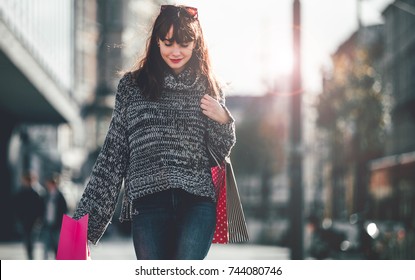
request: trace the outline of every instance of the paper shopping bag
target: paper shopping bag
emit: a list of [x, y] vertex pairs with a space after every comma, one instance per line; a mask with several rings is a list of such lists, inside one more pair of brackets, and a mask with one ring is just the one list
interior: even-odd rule
[[64, 214], [60, 233], [57, 253], [56, 258], [58, 260], [86, 260], [90, 258], [90, 254], [87, 242], [88, 215], [83, 216], [81, 219], [77, 220], [74, 219], [65, 214]]
[[232, 165], [229, 157], [225, 159], [226, 195], [226, 202], [228, 226], [228, 231], [229, 243], [236, 243], [245, 242], [249, 241], [249, 238], [247, 226], [241, 201]]

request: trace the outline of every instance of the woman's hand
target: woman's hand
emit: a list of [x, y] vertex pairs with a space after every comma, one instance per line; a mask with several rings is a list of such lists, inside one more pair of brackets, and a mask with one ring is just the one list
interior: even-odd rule
[[232, 120], [231, 119], [228, 113], [221, 105], [218, 101], [206, 93], [201, 100], [201, 106], [203, 114], [210, 118], [211, 119], [221, 124], [225, 124], [230, 122]]

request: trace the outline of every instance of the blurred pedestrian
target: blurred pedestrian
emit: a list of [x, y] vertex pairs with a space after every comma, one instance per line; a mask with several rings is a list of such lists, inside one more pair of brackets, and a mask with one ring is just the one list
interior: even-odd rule
[[310, 245], [308, 249], [308, 252], [311, 257], [315, 259], [325, 259], [329, 257], [330, 253], [329, 243], [324, 238], [324, 230], [321, 225], [321, 221], [320, 218], [315, 215], [311, 215], [308, 219], [308, 226], [310, 230], [311, 234], [311, 241]]
[[132, 236], [137, 259], [204, 259], [211, 245], [216, 223], [216, 195], [212, 181], [210, 160], [207, 145], [219, 156], [223, 158], [229, 154], [235, 142], [234, 120], [225, 106], [223, 90], [212, 72], [207, 48], [198, 17], [198, 10], [193, 7], [170, 5], [162, 5], [154, 24], [148, 42], [145, 56], [131, 71], [124, 74], [118, 85], [112, 120], [104, 144], [93, 169], [90, 179], [74, 214], [74, 218], [78, 219], [88, 213], [89, 217], [88, 239], [96, 244], [104, 232], [112, 217], [123, 180], [125, 189], [120, 220], [132, 220]]
[[47, 193], [46, 187], [41, 184], [40, 185], [39, 179], [37, 173], [33, 172], [31, 174], [31, 184], [33, 189], [42, 197], [44, 197]]
[[22, 177], [21, 187], [13, 198], [13, 204], [15, 212], [19, 227], [22, 232], [27, 258], [31, 260], [34, 259], [33, 250], [34, 252], [34, 241], [37, 239], [36, 234], [38, 233], [35, 229], [40, 227], [41, 220], [44, 212], [44, 207], [42, 199], [40, 195], [35, 191], [33, 187], [34, 179], [34, 175], [30, 172], [25, 172]]
[[57, 256], [56, 255], [58, 245], [60, 229], [61, 228], [63, 215], [67, 213], [68, 209], [66, 201], [62, 193], [59, 189], [59, 179], [57, 175], [51, 175], [46, 178], [45, 185], [47, 189], [47, 192], [44, 198], [44, 202], [45, 208], [43, 224], [44, 258], [45, 260], [49, 259], [49, 252], [50, 254], [52, 251], [53, 259]]

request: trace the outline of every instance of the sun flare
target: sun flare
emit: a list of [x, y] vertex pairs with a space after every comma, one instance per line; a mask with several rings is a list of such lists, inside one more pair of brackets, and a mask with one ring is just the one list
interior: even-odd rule
[[286, 75], [291, 74], [293, 67], [294, 60], [292, 50], [288, 49], [289, 48], [285, 48], [278, 52], [276, 59], [275, 67], [277, 74]]

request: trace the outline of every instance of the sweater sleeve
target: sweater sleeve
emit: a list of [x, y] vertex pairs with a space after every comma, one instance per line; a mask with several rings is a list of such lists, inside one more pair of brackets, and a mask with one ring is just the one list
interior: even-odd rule
[[91, 173], [90, 178], [74, 213], [73, 218], [78, 219], [89, 213], [88, 234], [88, 240], [95, 244], [97, 244], [107, 228], [114, 213], [121, 187], [125, 174], [128, 158], [128, 145], [126, 123], [126, 106], [124, 98], [127, 83], [125, 75], [119, 82], [115, 100], [115, 107], [113, 111], [112, 117], [105, 140]]
[[230, 122], [225, 124], [221, 124], [209, 118], [208, 119], [208, 143], [211, 149], [215, 152], [217, 156], [223, 159], [228, 156], [229, 156], [232, 148], [236, 144], [235, 125], [235, 121], [231, 114], [225, 105], [225, 99], [223, 94], [221, 92], [221, 98], [219, 102], [222, 106], [227, 112], [230, 118]]

